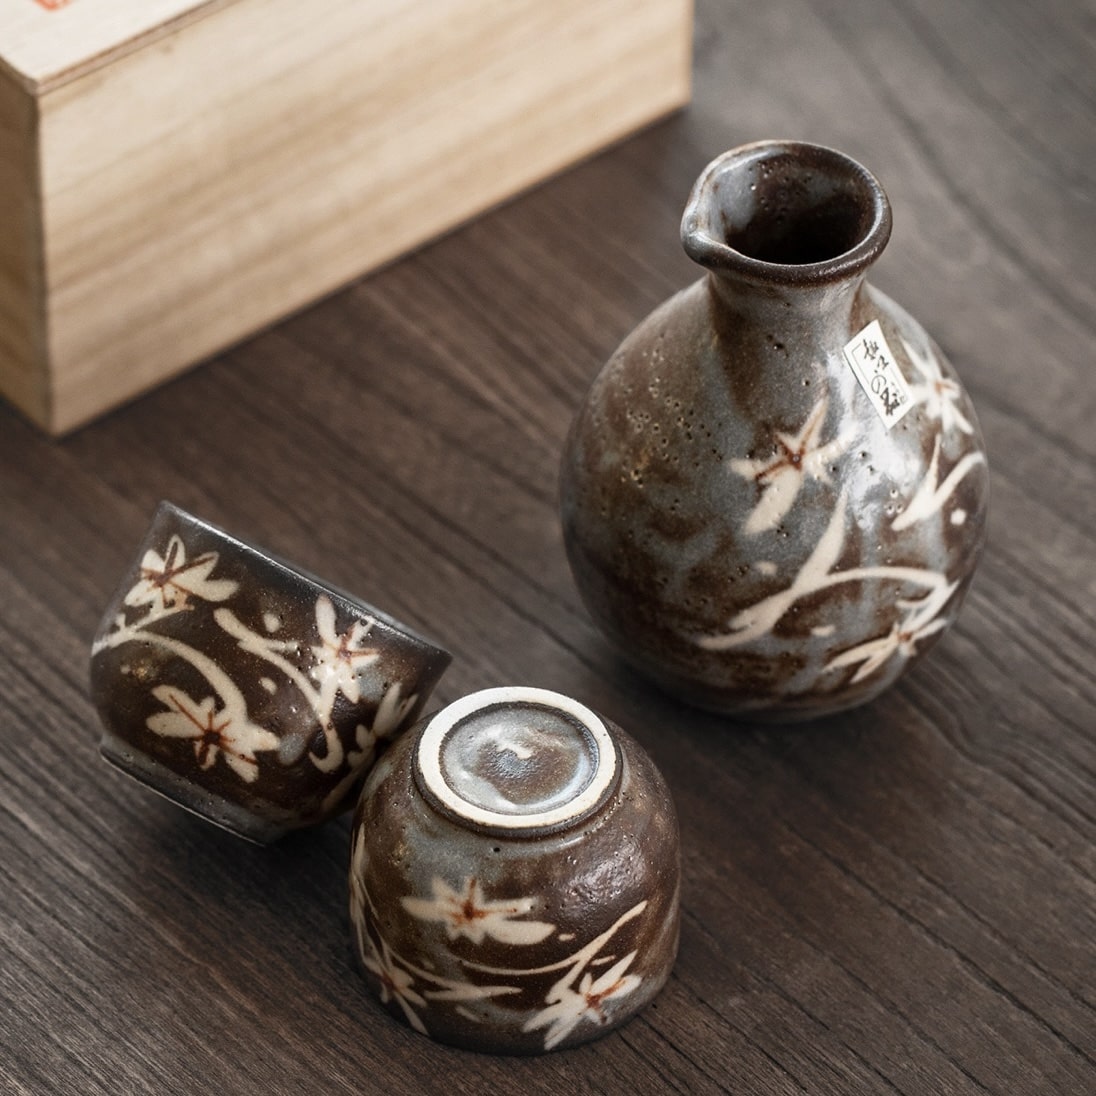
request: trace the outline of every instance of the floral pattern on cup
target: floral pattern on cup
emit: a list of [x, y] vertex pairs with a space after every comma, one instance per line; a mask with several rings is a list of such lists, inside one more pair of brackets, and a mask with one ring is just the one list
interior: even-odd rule
[[[622, 956], [607, 950], [621, 927], [645, 912], [649, 902], [641, 900], [619, 917], [610, 927], [550, 966], [497, 968], [465, 960], [466, 980], [447, 979], [397, 954], [380, 935], [378, 912], [363, 881], [366, 875], [364, 841], [359, 838], [353, 850], [352, 917], [362, 964], [380, 980], [382, 1000], [396, 1003], [413, 1029], [429, 1035], [423, 1014], [447, 1003], [459, 1010], [461, 1002], [522, 993], [521, 980], [541, 977], [550, 970], [562, 972], [543, 995], [541, 1008], [523, 1022], [524, 1033], [544, 1029], [543, 1050], [552, 1050], [582, 1024], [607, 1025], [615, 1003], [639, 988], [644, 978], [627, 973], [638, 955], [635, 949]], [[419, 920], [441, 923], [451, 941], [463, 936], [478, 945], [490, 938], [518, 949], [537, 945], [555, 933], [561, 939], [574, 939], [570, 934], [559, 935], [556, 924], [520, 918], [540, 904], [533, 896], [502, 900], [487, 900], [478, 881], [470, 876], [457, 889], [435, 876], [430, 899], [410, 895], [400, 900], [404, 909]], [[465, 1018], [475, 1016], [465, 1007]]]
[[299, 826], [316, 824], [345, 807], [383, 744], [414, 719], [450, 657], [381, 614], [165, 503], [161, 507], [134, 569], [108, 609], [92, 647], [92, 690], [104, 725], [103, 754], [110, 761], [177, 802], [243, 835], [263, 842]]

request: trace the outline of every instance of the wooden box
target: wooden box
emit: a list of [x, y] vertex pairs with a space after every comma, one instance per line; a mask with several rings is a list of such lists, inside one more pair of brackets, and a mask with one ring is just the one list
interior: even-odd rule
[[50, 432], [62, 433], [687, 101], [690, 83], [692, 0], [326, 0], [0, 0], [0, 393]]

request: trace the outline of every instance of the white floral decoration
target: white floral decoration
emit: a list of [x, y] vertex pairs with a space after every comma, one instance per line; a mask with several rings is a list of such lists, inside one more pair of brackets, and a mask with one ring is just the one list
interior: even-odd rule
[[[322, 593], [317, 599], [314, 611], [320, 642], [309, 649], [314, 662], [307, 673], [293, 661], [300, 649], [298, 642], [260, 634], [247, 626], [230, 609], [222, 607], [215, 611], [214, 618], [221, 627], [236, 639], [241, 648], [261, 658], [280, 669], [303, 695], [314, 711], [325, 738], [324, 754], [309, 753], [313, 764], [322, 771], [331, 772], [343, 765], [347, 755], [333, 721], [334, 706], [340, 692], [355, 704], [361, 700], [360, 672], [379, 660], [379, 651], [361, 645], [375, 623], [371, 618], [356, 621], [343, 633], [336, 632], [334, 604]], [[410, 710], [418, 696], [401, 701], [397, 684], [386, 692], [371, 728], [360, 726], [347, 783], [352, 783], [357, 774], [355, 768], [367, 763], [378, 738], [390, 735]]]
[[941, 510], [960, 482], [976, 467], [987, 463], [982, 451], [972, 451], [965, 454], [941, 481], [939, 473], [939, 462], [941, 442], [937, 435], [928, 470], [911, 499], [892, 521], [892, 528], [896, 531], [901, 531]]
[[400, 682], [395, 682], [387, 690], [378, 708], [373, 720], [371, 729], [374, 740], [390, 738], [405, 720], [418, 701], [418, 693], [405, 698], [401, 697], [402, 687]]
[[827, 465], [846, 450], [852, 439], [852, 433], [847, 431], [825, 444], [819, 443], [828, 408], [828, 397], [823, 396], [815, 405], [799, 432], [794, 435], [776, 432], [776, 451], [771, 457], [763, 459], [733, 459], [728, 463], [732, 471], [757, 483], [762, 489], [760, 499], [747, 517], [743, 527], [746, 533], [752, 535], [775, 528], [790, 509], [806, 479], [810, 477], [825, 483], [830, 483]]
[[548, 922], [515, 920], [531, 911], [536, 903], [532, 897], [526, 897], [505, 901], [488, 901], [475, 877], [466, 878], [459, 892], [436, 876], [431, 883], [433, 898], [403, 897], [402, 902], [405, 909], [418, 919], [443, 923], [450, 940], [464, 935], [475, 944], [481, 944], [486, 936], [508, 944], [523, 946], [535, 944], [550, 936], [556, 927]]
[[373, 620], [355, 620], [349, 629], [341, 633], [336, 632], [334, 605], [327, 596], [321, 595], [316, 601], [315, 616], [321, 642], [311, 648], [316, 661], [310, 673], [320, 690], [320, 709], [330, 713], [336, 694], [341, 691], [353, 704], [359, 702], [361, 698], [359, 672], [377, 661], [379, 654], [376, 648], [362, 646], [362, 642], [373, 628]]
[[851, 680], [854, 684], [864, 679], [895, 657], [904, 661], [915, 654], [918, 643], [945, 628], [948, 621], [938, 614], [957, 588], [958, 583], [949, 583], [920, 599], [899, 601], [897, 606], [907, 612], [903, 620], [894, 624], [887, 634], [844, 651], [828, 662], [826, 670], [861, 664]]
[[380, 984], [382, 1003], [388, 1003], [391, 999], [396, 1002], [413, 1028], [422, 1034], [427, 1034], [426, 1028], [414, 1007], [425, 1008], [427, 1001], [414, 989], [415, 981], [413, 975], [405, 968], [397, 964], [387, 944], [382, 942], [380, 951], [367, 934], [362, 960], [365, 967], [377, 976]]
[[254, 782], [258, 772], [256, 752], [277, 749], [280, 740], [271, 732], [250, 722], [245, 711], [235, 703], [218, 710], [214, 696], [208, 696], [198, 703], [180, 689], [167, 685], [152, 688], [152, 694], [169, 710], [150, 715], [146, 722], [149, 729], [162, 736], [192, 740], [196, 759], [201, 769], [209, 769], [220, 755], [245, 782]]
[[[419, 1009], [428, 1015], [431, 1005], [450, 1002], [461, 1017], [478, 1023], [483, 1017], [464, 1003], [521, 993], [520, 980], [559, 971], [564, 973], [549, 988], [542, 1008], [526, 1021], [522, 1029], [528, 1033], [546, 1027], [544, 1049], [558, 1046], [581, 1022], [608, 1023], [607, 1003], [634, 992], [643, 981], [639, 974], [627, 973], [638, 953], [634, 950], [620, 959], [602, 952], [624, 924], [640, 916], [648, 906], [646, 899], [634, 905], [600, 934], [564, 958], [545, 966], [530, 968], [496, 968], [460, 956], [458, 963], [475, 978], [447, 978], [398, 954], [382, 936], [378, 912], [368, 886], [368, 857], [363, 833], [356, 832], [351, 852], [350, 915], [364, 966], [380, 980], [382, 1002], [395, 1001], [416, 1031], [429, 1033]], [[432, 898], [404, 897], [401, 904], [415, 918], [444, 923], [449, 940], [465, 937], [478, 946], [489, 938], [519, 947], [539, 943], [557, 929], [546, 922], [514, 920], [533, 909], [536, 900], [530, 897], [489, 902], [475, 879], [466, 879], [460, 891], [435, 877], [431, 884]], [[596, 978], [589, 967], [613, 964]], [[483, 976], [506, 979], [504, 983], [480, 981]], [[572, 934], [559, 934], [559, 941], [572, 940]]]
[[[519, 993], [521, 989], [511, 985], [483, 984], [447, 978], [418, 966], [397, 955], [376, 929], [377, 912], [366, 882], [367, 856], [364, 838], [359, 830], [352, 847], [350, 878], [350, 916], [363, 965], [380, 980], [382, 1002], [396, 1001], [414, 1030], [427, 1034], [425, 1025], [415, 1009], [426, 1009], [429, 1001], [466, 1002]], [[422, 985], [422, 993], [415, 989], [416, 985]]]
[[633, 950], [595, 979], [587, 970], [576, 989], [566, 984], [557, 984], [547, 998], [547, 1006], [528, 1021], [522, 1029], [528, 1032], [543, 1027], [549, 1028], [545, 1034], [545, 1050], [552, 1049], [565, 1039], [580, 1023], [586, 1021], [604, 1025], [608, 1018], [604, 1006], [608, 1001], [625, 996], [638, 988], [642, 980], [639, 976], [625, 973], [635, 959], [637, 952]]
[[223, 602], [235, 594], [238, 584], [232, 580], [211, 578], [211, 574], [217, 565], [219, 557], [217, 552], [205, 552], [188, 561], [184, 543], [177, 534], [170, 538], [163, 558], [152, 548], [146, 551], [141, 562], [138, 581], [129, 591], [124, 600], [126, 605], [133, 607], [148, 605], [162, 611], [184, 608], [192, 598], [215, 602]]
[[[251, 783], [257, 776], [256, 752], [280, 748], [277, 736], [250, 721], [245, 696], [230, 676], [214, 659], [180, 640], [155, 630], [153, 626], [173, 615], [191, 609], [197, 600], [220, 604], [231, 600], [240, 586], [235, 580], [215, 577], [219, 554], [209, 550], [190, 558], [182, 537], [172, 534], [162, 555], [153, 547], [143, 554], [136, 581], [124, 596], [124, 605], [144, 612], [128, 623], [125, 614], [117, 615], [110, 630], [93, 643], [92, 655], [133, 641], [157, 647], [190, 664], [208, 682], [215, 695], [196, 701], [168, 685], [151, 691], [169, 710], [148, 717], [148, 728], [166, 737], [193, 738], [200, 767], [209, 768], [220, 755], [242, 779]], [[311, 706], [325, 736], [325, 753], [308, 755], [317, 768], [329, 773], [347, 763], [348, 775], [328, 797], [332, 802], [341, 797], [375, 756], [377, 742], [396, 733], [418, 701], [417, 694], [402, 698], [399, 682], [387, 687], [371, 725], [358, 724], [354, 745], [347, 753], [333, 723], [332, 713], [339, 693], [355, 704], [362, 700], [361, 672], [379, 661], [379, 652], [363, 643], [376, 622], [370, 617], [355, 620], [344, 633], [337, 632], [335, 606], [323, 593], [317, 598], [314, 610], [319, 643], [306, 648], [296, 640], [261, 634], [241, 621], [227, 605], [218, 604], [212, 619], [245, 650], [280, 670]], [[281, 626], [276, 614], [266, 613], [262, 621], [268, 632]], [[259, 680], [270, 691], [270, 679]]]
[[967, 434], [973, 434], [973, 426], [960, 409], [959, 402], [963, 394], [958, 383], [944, 376], [938, 360], [931, 347], [926, 348], [926, 353], [920, 353], [908, 340], [902, 339], [910, 361], [920, 375], [920, 381], [910, 385], [910, 394], [913, 406], [923, 405], [929, 417], [940, 420], [942, 431], [948, 431], [955, 428]]
[[[872, 672], [895, 655], [908, 657], [919, 640], [945, 627], [946, 621], [937, 619], [957, 588], [957, 583], [949, 583], [943, 573], [922, 568], [889, 565], [836, 569], [844, 543], [847, 493], [842, 490], [825, 531], [789, 586], [741, 610], [731, 618], [725, 632], [695, 636], [694, 641], [702, 648], [716, 651], [733, 649], [768, 633], [799, 600], [825, 589], [850, 582], [887, 581], [919, 587], [927, 591], [922, 598], [900, 600], [898, 606], [915, 614], [885, 636], [854, 649], [863, 653], [863, 661], [870, 661]], [[827, 670], [862, 660], [849, 650], [828, 663]], [[870, 672], [862, 668], [854, 680], [860, 680]]]
[[[418, 700], [418, 693], [401, 699], [401, 683], [395, 682], [388, 687], [371, 724], [358, 724], [355, 729], [353, 747], [346, 752], [347, 774], [325, 797], [324, 804], [325, 809], [335, 807], [347, 794], [358, 780], [364, 770], [370, 766], [376, 757], [379, 743], [391, 738], [408, 717]], [[313, 754], [313, 763], [319, 763]]]

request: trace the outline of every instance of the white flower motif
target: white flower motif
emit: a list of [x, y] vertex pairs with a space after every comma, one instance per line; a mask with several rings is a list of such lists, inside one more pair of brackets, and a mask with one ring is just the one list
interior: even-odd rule
[[244, 710], [237, 711], [235, 705], [229, 705], [218, 711], [212, 695], [197, 703], [181, 690], [169, 685], [159, 685], [152, 690], [152, 695], [170, 710], [150, 715], [145, 723], [152, 732], [168, 737], [192, 740], [196, 758], [201, 769], [209, 769], [221, 754], [228, 765], [246, 782], [253, 782], [259, 774], [255, 752], [277, 749], [280, 740], [273, 733], [250, 722]]
[[723, 650], [749, 642], [770, 631], [796, 601], [810, 593], [823, 588], [832, 569], [838, 561], [844, 544], [844, 530], [847, 496], [843, 490], [837, 501], [826, 529], [791, 584], [785, 589], [739, 611], [729, 622], [729, 632], [696, 637], [697, 645], [710, 650]]
[[364, 879], [368, 861], [365, 840], [360, 830], [356, 835], [352, 850], [350, 876], [351, 888], [355, 893], [355, 898], [361, 900], [354, 903], [355, 911], [364, 910], [365, 898]]
[[807, 476], [830, 483], [827, 466], [847, 448], [852, 439], [848, 432], [821, 446], [819, 442], [828, 407], [828, 397], [823, 396], [816, 404], [798, 434], [792, 435], [781, 432], [776, 433], [776, 450], [771, 457], [764, 459], [734, 459], [728, 465], [736, 474], [755, 481], [762, 489], [761, 497], [744, 524], [744, 531], [751, 535], [773, 529], [788, 512]]
[[317, 663], [311, 672], [320, 689], [320, 713], [330, 713], [336, 695], [340, 690], [352, 703], [359, 703], [361, 694], [358, 675], [361, 670], [375, 662], [380, 657], [376, 649], [363, 647], [362, 640], [368, 635], [373, 623], [356, 620], [347, 632], [337, 633], [335, 627], [335, 609], [330, 599], [324, 594], [317, 599], [315, 610], [317, 626], [321, 642], [311, 648]]
[[347, 763], [354, 774], [373, 761], [378, 742], [389, 739], [400, 727], [418, 700], [417, 693], [400, 700], [401, 683], [396, 682], [388, 688], [376, 712], [371, 725], [358, 724], [355, 729], [355, 748], [347, 752]]
[[936, 615], [955, 589], [942, 573], [914, 567], [891, 565], [836, 569], [844, 544], [844, 527], [848, 493], [843, 491], [839, 497], [825, 531], [789, 586], [737, 612], [728, 623], [728, 630], [722, 633], [695, 636], [694, 641], [702, 648], [715, 651], [727, 650], [753, 641], [769, 632], [798, 600], [838, 585], [866, 581], [891, 581], [919, 586], [929, 591], [921, 601], [899, 603], [903, 605], [934, 606], [926, 616], [918, 615], [917, 627]]
[[892, 529], [900, 531], [939, 511], [951, 496], [961, 480], [979, 465], [985, 463], [985, 455], [979, 451], [967, 452], [941, 482], [939, 474], [939, 462], [941, 443], [939, 434], [935, 440], [934, 449], [927, 472], [911, 500], [892, 522]]
[[371, 764], [376, 754], [376, 747], [380, 737], [374, 729], [363, 724], [358, 724], [355, 729], [355, 747], [349, 750], [346, 755], [346, 760], [351, 771], [347, 778], [348, 783], [357, 779], [362, 769]]
[[826, 670], [860, 664], [850, 682], [856, 683], [869, 676], [896, 655], [904, 661], [914, 655], [919, 642], [945, 628], [948, 621], [938, 615], [957, 588], [958, 583], [950, 583], [918, 600], [901, 600], [896, 604], [907, 613], [903, 620], [894, 624], [889, 633], [842, 652], [827, 663]]
[[973, 428], [958, 406], [962, 393], [957, 382], [944, 376], [938, 361], [930, 346], [923, 355], [904, 338], [904, 345], [910, 360], [922, 378], [920, 382], [909, 386], [912, 405], [924, 404], [926, 412], [931, 418], [940, 419], [942, 431], [947, 431], [954, 427], [968, 434], [973, 434]]
[[388, 688], [377, 710], [372, 723], [372, 731], [377, 739], [385, 739], [391, 736], [401, 725], [418, 700], [417, 693], [401, 700], [400, 695], [402, 687], [400, 682], [396, 682]]
[[637, 954], [634, 950], [617, 962], [595, 980], [589, 972], [585, 972], [576, 990], [565, 984], [557, 984], [547, 998], [547, 1007], [538, 1013], [525, 1024], [523, 1030], [527, 1032], [543, 1027], [549, 1028], [545, 1034], [545, 1050], [551, 1050], [561, 1042], [585, 1019], [604, 1025], [608, 1019], [604, 1007], [607, 1002], [633, 992], [641, 983], [641, 976], [625, 974]]
[[[370, 726], [360, 723], [355, 726], [354, 746], [345, 752], [348, 773], [324, 798], [324, 809], [332, 808], [339, 803], [361, 777], [363, 771], [371, 765], [377, 754], [378, 743], [389, 738], [396, 732], [418, 700], [417, 693], [401, 701], [399, 697], [401, 686], [399, 682], [389, 686]], [[328, 754], [322, 758], [312, 753], [311, 759], [322, 771], [333, 771], [341, 762], [341, 748], [338, 738], [327, 729], [324, 734], [329, 734]]]
[[365, 935], [366, 948], [362, 955], [363, 965], [379, 978], [382, 1003], [395, 1000], [414, 1029], [425, 1036], [427, 1031], [421, 1019], [411, 1006], [425, 1008], [427, 1002], [414, 988], [414, 978], [409, 972], [396, 965], [395, 959], [387, 944], [382, 941], [381, 951], [378, 951], [370, 936]]
[[407, 897], [402, 899], [403, 907], [417, 919], [444, 923], [449, 940], [465, 936], [475, 944], [481, 944], [487, 935], [503, 943], [521, 946], [535, 944], [543, 940], [555, 930], [554, 924], [537, 921], [518, 921], [513, 919], [528, 913], [534, 907], [534, 899], [528, 897], [505, 901], [486, 901], [480, 883], [474, 877], [466, 879], [460, 893], [436, 876], [431, 887], [434, 897], [430, 899]]
[[235, 581], [210, 577], [217, 564], [219, 557], [217, 552], [204, 552], [188, 562], [184, 543], [178, 535], [172, 535], [163, 558], [153, 549], [147, 550], [140, 565], [140, 578], [125, 596], [125, 604], [130, 606], [151, 605], [163, 610], [185, 608], [190, 597], [214, 602], [224, 601], [235, 595], [238, 585]]

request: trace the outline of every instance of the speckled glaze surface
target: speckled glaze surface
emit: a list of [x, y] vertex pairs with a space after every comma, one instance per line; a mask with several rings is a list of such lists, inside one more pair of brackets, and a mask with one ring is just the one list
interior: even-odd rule
[[267, 843], [291, 830], [319, 823], [350, 806], [380, 746], [414, 721], [450, 660], [449, 654], [374, 609], [274, 559], [168, 503], [162, 503], [132, 566], [105, 612], [91, 653], [91, 692], [104, 728], [100, 751], [109, 762], [191, 811], [249, 839]]
[[891, 209], [879, 184], [863, 167], [836, 151], [795, 142], [764, 142], [732, 150], [709, 165], [694, 187], [681, 225], [685, 250], [708, 274], [661, 306], [626, 339], [594, 382], [572, 426], [561, 464], [561, 505], [565, 543], [578, 588], [598, 625], [635, 666], [687, 702], [734, 716], [785, 721], [812, 718], [869, 701], [893, 683], [954, 621], [980, 555], [986, 520], [988, 474], [982, 437], [971, 402], [938, 346], [902, 308], [863, 281], [891, 234]]
[[680, 869], [676, 818], [667, 788], [648, 756], [631, 738], [574, 700], [545, 690], [509, 686], [476, 693], [457, 701], [399, 740], [374, 767], [356, 813], [350, 868], [350, 913], [356, 950], [364, 973], [390, 1011], [420, 1033], [468, 1049], [507, 1054], [535, 1054], [588, 1041], [625, 1022], [654, 997], [668, 976], [677, 952]]

